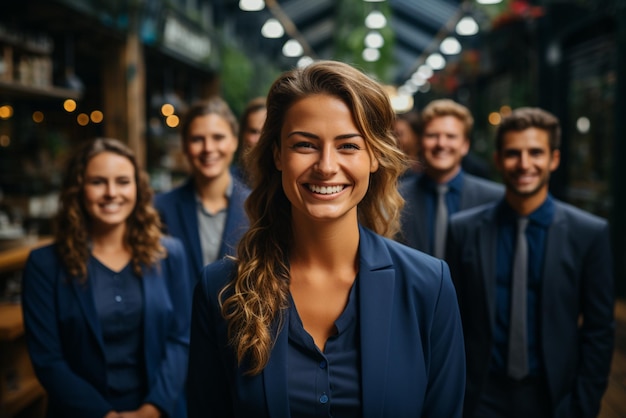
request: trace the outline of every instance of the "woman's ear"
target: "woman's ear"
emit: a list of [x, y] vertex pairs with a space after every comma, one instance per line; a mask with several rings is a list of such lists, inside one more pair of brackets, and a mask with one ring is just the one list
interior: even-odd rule
[[274, 162], [275, 166], [278, 171], [282, 171], [281, 156], [280, 151], [280, 147], [274, 144], [273, 148], [273, 152]]

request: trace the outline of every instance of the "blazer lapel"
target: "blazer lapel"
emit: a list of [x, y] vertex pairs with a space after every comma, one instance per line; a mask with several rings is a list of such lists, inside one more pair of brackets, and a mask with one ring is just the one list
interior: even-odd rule
[[484, 281], [485, 292], [485, 296], [489, 312], [490, 324], [493, 330], [495, 317], [496, 291], [496, 276], [495, 272], [497, 248], [497, 232], [495, 216], [495, 206], [486, 216], [482, 221], [484, 223], [484, 227], [478, 235], [478, 240], [480, 259], [480, 267]]
[[426, 205], [427, 199], [424, 192], [420, 187], [418, 182], [417, 192], [416, 193], [417, 198], [415, 202], [416, 211], [415, 212], [416, 223], [415, 221], [417, 241], [418, 243], [417, 249], [429, 253], [431, 245], [429, 235], [428, 218]]
[[264, 390], [270, 418], [289, 418], [290, 414], [287, 383], [288, 329], [288, 317], [286, 317], [282, 329], [278, 335], [270, 358], [262, 373], [263, 377]]
[[[548, 230], [546, 239], [545, 260], [542, 275], [542, 295], [556, 295], [562, 292], [556, 289], [561, 285], [558, 278], [563, 277], [562, 271], [557, 270], [562, 266], [557, 260], [562, 259], [564, 250], [563, 245], [564, 242], [569, 242], [566, 238], [566, 225], [563, 221], [563, 213], [559, 205], [555, 203], [555, 208], [554, 219]], [[550, 302], [550, 297], [543, 297], [544, 304]]]
[[[387, 372], [386, 368], [388, 353], [390, 327], [393, 303], [393, 293], [395, 282], [395, 272], [388, 251], [380, 242], [375, 240], [372, 232], [361, 228], [360, 245], [360, 265], [358, 289], [359, 293], [360, 340], [361, 348], [361, 375], [364, 418], [384, 417], [383, 407], [385, 403], [380, 399], [386, 395], [380, 391], [380, 386], [385, 387], [384, 383], [387, 379]], [[376, 309], [370, 308], [376, 305]]]
[[248, 224], [244, 208], [244, 200], [241, 187], [233, 176], [233, 189], [227, 211], [227, 217], [225, 223], [219, 255], [220, 258], [226, 255], [234, 255], [236, 252], [236, 245], [240, 237], [247, 228]]
[[185, 186], [184, 193], [181, 200], [177, 203], [177, 207], [180, 218], [180, 222], [184, 229], [185, 241], [190, 244], [186, 246], [186, 251], [190, 251], [193, 259], [194, 265], [189, 267], [195, 271], [200, 271], [204, 265], [202, 256], [197, 215], [197, 209], [193, 181], [189, 180]]
[[95, 304], [92, 292], [91, 282], [87, 276], [87, 280], [83, 283], [81, 283], [76, 279], [71, 277], [73, 292], [78, 300], [86, 320], [97, 341], [102, 353], [104, 353], [104, 346], [102, 333], [95, 306]]
[[[159, 363], [160, 350], [154, 350], [165, 338], [160, 338], [159, 333], [159, 325], [167, 322], [166, 318], [160, 318], [159, 313], [164, 311], [157, 308], [159, 304], [163, 304], [167, 299], [167, 289], [161, 275], [157, 274], [155, 268], [142, 267], [143, 276], [141, 280], [143, 292], [143, 310], [144, 318], [143, 323], [144, 345], [144, 354], [145, 358], [144, 363], [147, 367], [147, 373], [150, 379], [157, 370], [153, 367]], [[167, 269], [165, 263], [161, 262], [159, 266], [160, 269]]]

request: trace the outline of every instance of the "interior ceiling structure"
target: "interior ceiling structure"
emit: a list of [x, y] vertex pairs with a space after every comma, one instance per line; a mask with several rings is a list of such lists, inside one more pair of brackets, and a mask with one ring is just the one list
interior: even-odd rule
[[[245, 12], [238, 9], [238, 0], [223, 0], [228, 3], [226, 20], [233, 19], [233, 30], [257, 51], [268, 56], [273, 62], [282, 62], [286, 65], [293, 65], [294, 60], [287, 61], [282, 55], [281, 48], [285, 41], [291, 37], [286, 27], [286, 34], [280, 39], [261, 39], [260, 30], [264, 22], [269, 18], [281, 13], [293, 24], [293, 28], [310, 49], [305, 48], [305, 54], [310, 53], [315, 59], [333, 59], [334, 34], [337, 29], [336, 15], [339, 2], [335, 0], [266, 0], [266, 8], [258, 12]], [[442, 31], [449, 30], [462, 13], [463, 0], [386, 0], [389, 13], [387, 17], [387, 25], [393, 32], [395, 39], [393, 49], [394, 72], [398, 82], [410, 75], [416, 68], [419, 60], [425, 52], [431, 52], [437, 48], [435, 42]], [[368, 8], [377, 9], [381, 2], [366, 3]]]

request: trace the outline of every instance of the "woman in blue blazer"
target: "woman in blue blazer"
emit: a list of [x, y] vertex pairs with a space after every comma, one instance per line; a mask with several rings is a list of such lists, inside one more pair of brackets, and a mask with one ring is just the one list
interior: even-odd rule
[[140, 171], [132, 151], [120, 141], [100, 138], [85, 144], [69, 162], [61, 192], [55, 244], [32, 251], [24, 270], [22, 299], [28, 349], [38, 378], [48, 395], [48, 417], [114, 418], [182, 417], [187, 415], [184, 398], [190, 318], [188, 281], [180, 279], [189, 275], [182, 245], [178, 240], [161, 236], [158, 214], [151, 205], [152, 196], [146, 175]]
[[238, 146], [238, 123], [226, 102], [220, 98], [216, 97], [209, 100], [196, 103], [183, 115], [180, 128], [183, 151], [188, 161], [191, 173], [190, 178], [182, 185], [170, 191], [156, 196], [155, 205], [160, 214], [166, 233], [180, 239], [185, 247], [192, 275], [190, 282], [192, 288], [196, 283], [203, 266], [224, 256], [234, 254], [238, 240], [248, 227], [248, 221], [243, 208], [244, 202], [249, 193], [248, 187], [232, 175], [230, 167]]
[[251, 155], [254, 183], [246, 208], [252, 225], [239, 242], [237, 258], [226, 259], [206, 266], [194, 294], [188, 385], [189, 417], [301, 417], [324, 416], [357, 417], [460, 417], [465, 383], [465, 361], [460, 318], [448, 267], [444, 262], [390, 240], [399, 227], [398, 215], [403, 202], [396, 188], [398, 177], [406, 167], [405, 157], [397, 147], [392, 133], [394, 116], [388, 97], [380, 85], [348, 65], [330, 61], [323, 61], [283, 74], [269, 90], [267, 119], [260, 140]]

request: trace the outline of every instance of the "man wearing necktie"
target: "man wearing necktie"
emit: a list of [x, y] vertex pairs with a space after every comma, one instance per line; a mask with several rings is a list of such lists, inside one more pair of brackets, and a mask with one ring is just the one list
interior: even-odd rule
[[470, 148], [470, 135], [473, 125], [473, 118], [467, 107], [448, 99], [434, 100], [424, 108], [421, 115], [422, 121], [419, 138], [419, 155], [422, 165], [422, 173], [407, 174], [402, 180], [400, 191], [406, 202], [401, 216], [402, 234], [397, 240], [417, 249], [440, 258], [444, 258], [446, 232], [449, 216], [458, 211], [487, 203], [498, 199], [505, 193], [502, 185], [467, 173], [462, 170], [461, 163]]
[[560, 128], [558, 119], [546, 111], [536, 108], [519, 108], [502, 120], [496, 135], [495, 163], [501, 173], [506, 189], [504, 198], [491, 204], [458, 213], [450, 219], [446, 253], [457, 292], [464, 330], [466, 357], [468, 366], [464, 417], [596, 417], [607, 385], [613, 348], [614, 308], [613, 269], [608, 225], [606, 221], [553, 198], [548, 189], [550, 174], [559, 167]]

